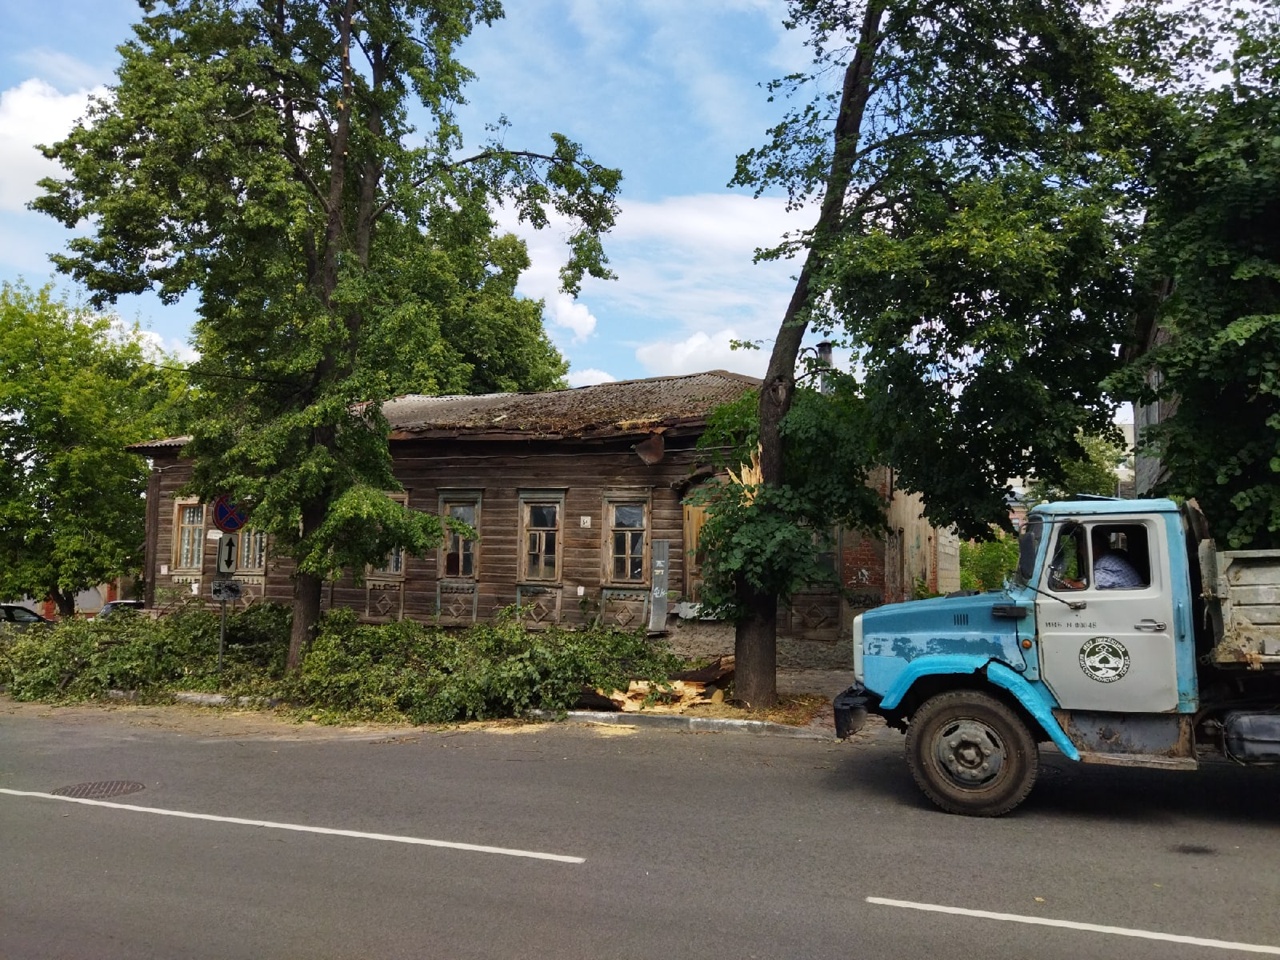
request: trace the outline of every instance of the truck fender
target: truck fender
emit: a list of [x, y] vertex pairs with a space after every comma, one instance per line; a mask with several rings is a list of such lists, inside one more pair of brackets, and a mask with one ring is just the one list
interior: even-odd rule
[[895, 680], [880, 702], [878, 710], [890, 710], [897, 706], [917, 680], [924, 676], [939, 675], [971, 675], [985, 671], [986, 680], [1012, 694], [1027, 712], [1040, 726], [1063, 755], [1074, 761], [1079, 761], [1081, 754], [1068, 738], [1051, 711], [1052, 706], [1040, 691], [1018, 673], [1003, 663], [980, 656], [958, 655], [929, 656], [911, 662]]

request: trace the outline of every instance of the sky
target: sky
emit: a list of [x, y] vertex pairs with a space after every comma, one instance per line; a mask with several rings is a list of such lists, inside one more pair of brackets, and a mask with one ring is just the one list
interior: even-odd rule
[[[513, 148], [548, 149], [552, 131], [581, 143], [594, 161], [623, 170], [619, 224], [605, 240], [616, 281], [587, 280], [576, 302], [557, 291], [557, 272], [566, 253], [556, 229], [526, 235], [533, 261], [518, 292], [544, 301], [548, 334], [570, 362], [570, 385], [723, 369], [760, 376], [799, 267], [795, 262], [753, 264], [753, 251], [776, 243], [786, 230], [808, 227], [812, 212], [786, 213], [783, 199], [727, 189], [737, 155], [761, 143], [783, 108], [769, 102], [760, 84], [802, 68], [807, 61], [801, 35], [783, 29], [784, 0], [506, 0], [507, 18], [474, 34], [463, 46], [460, 59], [477, 74], [460, 115], [471, 147], [483, 141], [485, 125], [505, 115], [512, 125], [504, 141]], [[89, 94], [112, 83], [120, 45], [140, 13], [135, 0], [0, 0], [0, 198], [0, 281], [39, 287], [49, 283], [74, 303], [87, 294], [54, 270], [48, 256], [63, 249], [71, 233], [48, 217], [26, 209], [41, 177], [60, 174], [33, 146], [58, 141], [83, 113]], [[136, 322], [171, 352], [190, 357], [189, 337], [195, 314], [195, 298], [168, 307], [149, 295], [122, 299], [115, 309], [125, 321]], [[763, 350], [731, 350], [733, 340], [762, 341]]]

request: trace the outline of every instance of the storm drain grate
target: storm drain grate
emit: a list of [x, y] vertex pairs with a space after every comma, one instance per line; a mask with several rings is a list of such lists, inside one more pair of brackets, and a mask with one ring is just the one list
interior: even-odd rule
[[75, 784], [59, 788], [52, 791], [52, 795], [83, 799], [105, 799], [134, 793], [145, 789], [145, 784], [134, 781], [107, 781]]

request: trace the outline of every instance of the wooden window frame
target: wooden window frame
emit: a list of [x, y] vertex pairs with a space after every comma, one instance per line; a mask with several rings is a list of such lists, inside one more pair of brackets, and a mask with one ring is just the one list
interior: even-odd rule
[[813, 530], [813, 536], [815, 564], [831, 574], [832, 580], [830, 584], [824, 584], [823, 588], [838, 589], [837, 579], [839, 575], [840, 565], [840, 528], [834, 525]]
[[[207, 506], [194, 497], [175, 500], [174, 509], [172, 564], [171, 571], [172, 575], [197, 575], [202, 572], [207, 531]], [[196, 530], [195, 525], [183, 524], [184, 511], [191, 508], [198, 508], [200, 512], [200, 520], [197, 533], [191, 543], [194, 563], [183, 565], [183, 530], [188, 529]]]
[[[376, 567], [368, 565], [365, 572], [367, 582], [386, 583], [401, 583], [406, 579], [407, 557], [403, 547], [399, 547], [391, 551], [387, 556], [382, 566]], [[408, 507], [408, 493], [394, 493], [388, 492], [384, 494], [390, 499], [399, 503], [403, 506]], [[398, 569], [393, 569], [393, 560]]]
[[[445, 538], [438, 552], [437, 579], [461, 582], [478, 582], [480, 563], [480, 541], [462, 538], [445, 527]], [[450, 509], [456, 506], [469, 506], [473, 508], [475, 518], [472, 525], [479, 535], [482, 518], [482, 491], [471, 489], [441, 489], [439, 493], [439, 516], [443, 519], [448, 519]], [[448, 556], [456, 537], [460, 550], [459, 572], [455, 574], [448, 574]], [[470, 544], [472, 570], [470, 574], [461, 573], [461, 556], [466, 552], [461, 549], [463, 544]]]
[[[243, 574], [249, 576], [264, 576], [266, 571], [268, 554], [268, 538], [266, 532], [247, 527], [239, 532], [240, 540], [237, 561], [237, 575]], [[256, 565], [250, 565], [248, 560], [253, 553], [259, 554], [261, 558], [261, 563]], [[255, 548], [255, 543], [261, 545]]]
[[[650, 490], [606, 490], [603, 505], [602, 541], [602, 582], [608, 586], [646, 588], [650, 581], [652, 526], [652, 515]], [[617, 558], [614, 548], [615, 534], [621, 531], [635, 531], [635, 527], [617, 527], [614, 522], [616, 507], [623, 506], [641, 506], [643, 514], [643, 525], [639, 528], [642, 540], [640, 560], [641, 564], [639, 578], [620, 578], [615, 575], [615, 562]]]
[[[566, 490], [562, 488], [520, 490], [518, 496], [518, 581], [523, 584], [550, 586], [559, 585], [563, 582], [564, 570], [565, 508]], [[535, 506], [552, 506], [556, 507], [557, 525], [553, 528], [533, 528], [540, 531], [552, 530], [556, 535], [553, 555], [554, 577], [538, 577], [530, 575], [528, 541], [530, 508]], [[545, 556], [544, 550], [538, 555]]]

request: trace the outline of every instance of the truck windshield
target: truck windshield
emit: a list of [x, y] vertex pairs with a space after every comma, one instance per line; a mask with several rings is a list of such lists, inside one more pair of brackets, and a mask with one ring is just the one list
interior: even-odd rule
[[1031, 514], [1027, 519], [1019, 536], [1019, 556], [1015, 579], [1020, 586], [1025, 586], [1030, 582], [1034, 573], [1035, 562], [1043, 534], [1044, 525], [1042, 516]]

